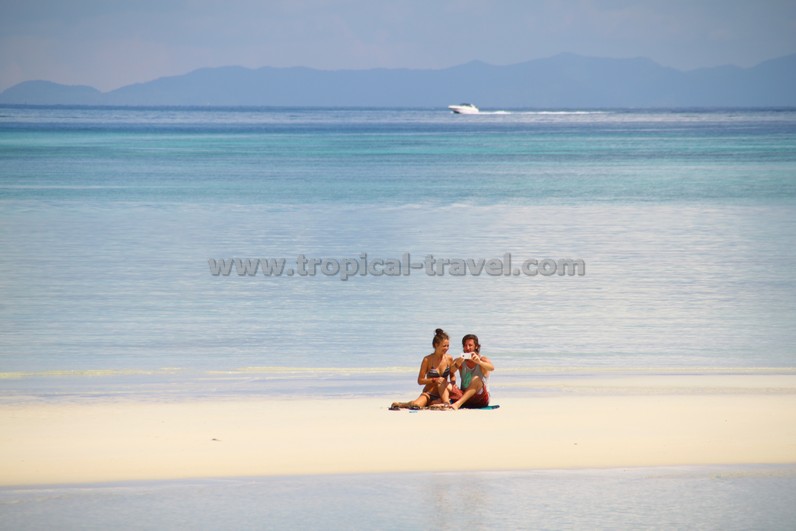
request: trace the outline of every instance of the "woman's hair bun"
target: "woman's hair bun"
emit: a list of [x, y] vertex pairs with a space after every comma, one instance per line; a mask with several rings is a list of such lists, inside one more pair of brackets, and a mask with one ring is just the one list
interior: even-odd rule
[[432, 341], [432, 344], [435, 348], [445, 340], [449, 339], [449, 335], [440, 328], [435, 329], [435, 335]]

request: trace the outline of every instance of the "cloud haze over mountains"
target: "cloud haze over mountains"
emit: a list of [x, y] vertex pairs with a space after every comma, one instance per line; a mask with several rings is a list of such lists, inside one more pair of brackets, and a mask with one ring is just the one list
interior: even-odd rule
[[0, 93], [0, 103], [45, 105], [244, 106], [436, 107], [469, 100], [484, 108], [561, 108], [694, 107], [767, 107], [796, 106], [796, 54], [764, 62], [750, 68], [729, 66], [683, 71], [661, 66], [648, 59], [610, 59], [561, 54], [553, 57], [504, 66], [473, 62], [445, 69], [399, 69], [321, 70], [306, 68], [262, 68], [224, 67], [199, 69], [183, 75], [166, 77], [105, 92], [86, 86], [70, 86], [44, 81], [29, 81], [18, 84]]

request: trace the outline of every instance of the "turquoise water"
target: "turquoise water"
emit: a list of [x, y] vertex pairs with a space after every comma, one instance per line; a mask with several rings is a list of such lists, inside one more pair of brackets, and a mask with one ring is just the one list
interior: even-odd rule
[[[416, 367], [438, 326], [455, 338], [473, 331], [502, 368], [575, 367], [757, 367], [796, 365], [796, 283], [792, 274], [796, 247], [796, 111], [718, 111], [510, 112], [461, 117], [440, 110], [35, 108], [4, 107], [0, 113], [0, 370], [6, 373], [76, 371], [235, 370], [252, 367]], [[413, 269], [409, 276], [268, 276], [211, 275], [207, 259], [278, 258], [356, 259], [365, 252], [370, 260], [399, 258], [500, 259], [510, 252], [515, 267], [527, 259], [581, 259], [586, 275], [542, 276], [434, 275]]]

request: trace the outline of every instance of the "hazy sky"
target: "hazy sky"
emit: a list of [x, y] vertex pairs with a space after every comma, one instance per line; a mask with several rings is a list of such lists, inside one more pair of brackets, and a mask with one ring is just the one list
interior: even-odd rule
[[495, 64], [510, 64], [567, 52], [604, 57], [648, 57], [665, 66], [683, 69], [730, 64], [745, 66], [796, 52], [796, 0], [289, 0], [0, 0], [0, 90], [25, 80], [44, 79], [62, 83], [91, 85], [103, 91], [207, 66], [237, 65], [255, 68], [263, 66], [306, 66], [324, 69], [387, 67], [442, 68], [476, 59]]

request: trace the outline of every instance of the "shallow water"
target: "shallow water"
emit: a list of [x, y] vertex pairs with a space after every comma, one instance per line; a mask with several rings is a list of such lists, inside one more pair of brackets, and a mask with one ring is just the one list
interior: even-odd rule
[[796, 515], [796, 471], [793, 466], [714, 466], [592, 470], [325, 476], [252, 478], [54, 487], [0, 489], [0, 515], [5, 529], [176, 529], [398, 529], [435, 527], [441, 529], [677, 529], [770, 530], [791, 529]]

